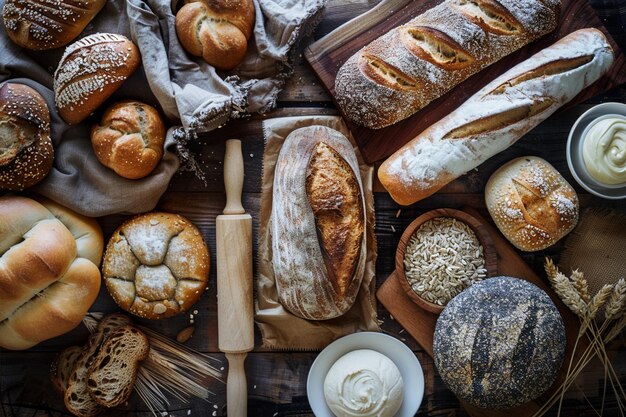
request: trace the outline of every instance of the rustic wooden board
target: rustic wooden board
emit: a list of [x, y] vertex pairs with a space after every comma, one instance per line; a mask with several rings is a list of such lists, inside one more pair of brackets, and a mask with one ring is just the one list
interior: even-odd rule
[[[597, 82], [579, 94], [568, 106], [571, 106], [626, 82], [626, 58], [602, 23], [587, 0], [562, 0], [561, 21], [556, 31], [524, 47], [471, 77], [409, 118], [386, 128], [375, 130], [366, 128], [350, 122], [348, 124], [357, 142], [365, 160], [371, 163], [386, 158], [425, 129], [455, 109], [483, 86], [515, 65], [573, 31], [588, 27], [596, 27], [605, 33], [616, 53], [616, 59], [609, 73]], [[407, 21], [440, 3], [441, 0], [414, 1], [410, 0], [389, 0], [383, 2], [368, 12], [352, 20], [311, 45], [305, 51], [305, 56], [313, 70], [334, 100], [335, 96], [334, 83], [337, 72], [343, 63], [362, 47], [391, 29]]]
[[[485, 221], [475, 209], [464, 209], [483, 223], [485, 228], [491, 236], [498, 256], [498, 274], [522, 278], [542, 288], [553, 299], [563, 318], [567, 335], [567, 353], [557, 379], [548, 393], [552, 392], [564, 379], [566, 369], [570, 359], [579, 328], [579, 320], [560, 300], [552, 290], [522, 259], [515, 250], [493, 226]], [[393, 272], [377, 292], [377, 298], [394, 317], [425, 350], [432, 358], [433, 354], [433, 339], [435, 327], [438, 316], [421, 308], [411, 300], [402, 287], [398, 273]], [[474, 407], [468, 404], [462, 404], [471, 417], [528, 417], [538, 410], [543, 400], [548, 399], [545, 394], [539, 400], [506, 410], [487, 410]], [[585, 351], [583, 347], [576, 352]]]

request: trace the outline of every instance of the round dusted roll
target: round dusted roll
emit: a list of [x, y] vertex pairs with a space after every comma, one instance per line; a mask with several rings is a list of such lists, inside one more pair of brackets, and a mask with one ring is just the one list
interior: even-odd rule
[[23, 197], [11, 196], [0, 198], [0, 347], [17, 350], [29, 348], [42, 341], [68, 332], [79, 324], [98, 295], [101, 276], [98, 268], [103, 250], [103, 239], [101, 230], [95, 220], [81, 216], [55, 203], [45, 200], [38, 201]]
[[495, 409], [511, 408], [532, 400], [543, 394], [554, 382], [564, 357], [566, 344], [565, 328], [559, 312], [547, 294], [535, 285], [520, 279], [508, 277], [497, 277], [476, 283], [449, 302], [437, 321], [433, 344], [434, 361], [437, 369], [447, 387], [461, 399], [477, 407]]
[[131, 179], [143, 178], [151, 172], [162, 158], [165, 138], [165, 126], [157, 110], [151, 106], [137, 101], [124, 101], [113, 105], [106, 110], [99, 125], [93, 126], [91, 130], [91, 141], [96, 156], [101, 163], [114, 171], [120, 176]]
[[23, 84], [11, 83], [5, 83], [0, 88], [0, 189], [21, 190], [32, 186], [39, 182], [48, 174], [53, 162], [54, 152], [50, 136], [50, 117], [47, 105], [43, 97], [36, 91], [30, 87]]
[[123, 223], [113, 234], [108, 243], [103, 263], [103, 276], [105, 284], [111, 295], [121, 308], [140, 317], [151, 319], [167, 318], [186, 311], [198, 300], [206, 287], [210, 265], [210, 255], [201, 233], [190, 221], [180, 215], [162, 212], [153, 212], [135, 217]]
[[578, 198], [574, 189], [550, 163], [533, 155], [514, 159], [497, 170], [490, 178], [485, 187], [486, 206], [497, 227], [510, 242], [519, 249], [525, 251], [536, 251], [544, 249], [554, 244], [572, 230], [578, 222], [579, 208]]
[[6, 0], [3, 10], [3, 16], [6, 32], [10, 39], [21, 47], [33, 50], [46, 50], [63, 46], [75, 39], [102, 8], [107, 0]]
[[137, 69], [140, 63], [140, 52], [133, 42], [121, 35], [108, 33], [97, 33], [80, 39], [67, 47], [59, 63], [54, 75], [54, 88], [56, 105], [62, 118], [69, 124], [76, 124], [81, 122], [94, 111], [121, 86], [124, 81]]
[[251, 36], [255, 15], [253, 0], [187, 0], [185, 4], [176, 15], [176, 31], [181, 45], [192, 55], [201, 57], [209, 64], [219, 69], [228, 70], [235, 68], [244, 58], [246, 53], [248, 40]]

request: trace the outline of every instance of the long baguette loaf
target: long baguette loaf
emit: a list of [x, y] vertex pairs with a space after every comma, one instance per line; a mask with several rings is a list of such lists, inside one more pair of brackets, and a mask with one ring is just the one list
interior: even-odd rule
[[295, 130], [286, 139], [281, 149], [275, 170], [271, 220], [273, 264], [279, 298], [283, 306], [293, 314], [305, 319], [316, 320], [330, 319], [344, 314], [353, 305], [360, 287], [366, 262], [365, 215], [365, 202], [357, 158], [349, 141], [339, 132], [323, 126], [313, 126]]
[[399, 150], [383, 163], [378, 172], [380, 180], [396, 202], [406, 205], [427, 197], [452, 181], [508, 147], [574, 97], [582, 90], [600, 78], [611, 67], [613, 60], [613, 51], [603, 33], [596, 29], [582, 29], [567, 36], [516, 66], [484, 87], [454, 111], [427, 129]]
[[339, 70], [335, 83], [336, 98], [345, 115], [354, 122], [369, 128], [377, 129], [393, 124], [410, 116], [464, 80], [526, 44], [554, 30], [558, 24], [561, 2], [556, 0], [447, 0], [407, 23], [392, 30], [364, 47], [349, 59]]

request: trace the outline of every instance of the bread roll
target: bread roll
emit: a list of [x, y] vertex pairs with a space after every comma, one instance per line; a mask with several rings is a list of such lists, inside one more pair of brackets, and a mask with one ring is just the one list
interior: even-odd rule
[[190, 221], [180, 215], [161, 212], [153, 212], [137, 216], [123, 223], [113, 234], [108, 243], [102, 269], [104, 282], [112, 297], [121, 308], [140, 317], [151, 319], [167, 318], [186, 311], [199, 299], [205, 289], [209, 274], [210, 262], [209, 252], [201, 233]]
[[50, 117], [48, 108], [44, 99], [37, 91], [26, 85], [14, 83], [5, 83], [0, 88], [0, 189], [20, 190], [33, 186], [44, 178], [48, 174], [53, 162], [54, 152], [50, 136]]
[[485, 189], [486, 206], [497, 227], [510, 242], [519, 249], [525, 251], [539, 251], [551, 246], [571, 231], [578, 222], [579, 204], [576, 192], [551, 164], [539, 157], [527, 156], [512, 160], [494, 172], [487, 183]]
[[131, 179], [142, 178], [150, 174], [162, 158], [165, 138], [165, 126], [157, 110], [151, 106], [137, 101], [124, 101], [113, 105], [106, 110], [99, 125], [93, 126], [91, 130], [91, 141], [96, 156], [101, 163], [114, 171], [120, 176]]
[[42, 341], [68, 332], [80, 323], [97, 296], [100, 286], [100, 272], [98, 268], [101, 258], [103, 246], [102, 232], [95, 220], [80, 216], [63, 207], [46, 200], [39, 202], [25, 197], [5, 196], [0, 199], [0, 347], [17, 350], [29, 348]]
[[3, 15], [6, 32], [10, 39], [22, 48], [34, 50], [46, 50], [63, 46], [75, 39], [102, 8], [106, 4], [106, 0], [6, 0], [3, 10]]
[[279, 299], [284, 307], [295, 315], [306, 319], [321, 320], [330, 319], [344, 314], [354, 303], [362, 280], [366, 258], [366, 240], [364, 236], [366, 226], [364, 198], [357, 159], [351, 144], [341, 133], [323, 126], [314, 126], [294, 130], [286, 139], [281, 149], [275, 169], [271, 220], [273, 263]]
[[613, 51], [603, 33], [596, 29], [583, 29], [574, 32], [514, 67], [487, 85], [458, 108], [423, 132], [395, 153], [381, 165], [378, 174], [381, 182], [397, 203], [407, 205], [429, 196], [453, 180], [479, 165], [495, 154], [507, 148], [608, 71], [613, 62]]
[[526, 44], [554, 30], [558, 23], [561, 4], [560, 0], [446, 0], [405, 24], [392, 30], [364, 47], [349, 59], [338, 71], [335, 87], [337, 101], [343, 112], [351, 121], [369, 128], [376, 129], [393, 124], [410, 116], [464, 80]]
[[227, 70], [235, 68], [245, 57], [248, 41], [251, 36], [255, 17], [254, 5], [252, 0], [188, 0], [176, 15], [176, 31], [180, 42], [190, 54], [201, 57], [208, 63], [218, 69]]
[[54, 88], [56, 105], [62, 118], [69, 124], [76, 124], [81, 122], [94, 111], [112, 94], [119, 88], [122, 84], [138, 67], [140, 63], [140, 57], [138, 49], [132, 42], [122, 35], [107, 33], [98, 33], [83, 38], [67, 47], [54, 74]]

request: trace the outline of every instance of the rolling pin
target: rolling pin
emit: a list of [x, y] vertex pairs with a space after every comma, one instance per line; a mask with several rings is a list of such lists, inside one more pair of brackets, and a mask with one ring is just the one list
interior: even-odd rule
[[254, 346], [253, 320], [252, 219], [250, 215], [246, 214], [241, 202], [244, 174], [243, 159], [240, 140], [227, 140], [224, 163], [224, 180], [227, 199], [223, 214], [216, 217], [217, 283], [218, 311], [218, 344], [220, 351], [224, 352], [228, 361], [227, 392], [227, 416], [232, 417], [247, 417], [247, 385], [244, 364], [247, 354]]

